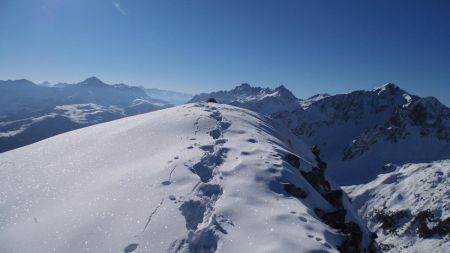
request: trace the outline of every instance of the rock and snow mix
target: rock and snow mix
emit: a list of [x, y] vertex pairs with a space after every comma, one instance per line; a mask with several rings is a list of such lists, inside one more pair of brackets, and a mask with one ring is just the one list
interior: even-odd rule
[[323, 174], [326, 164], [320, 159], [318, 150], [314, 148], [314, 154], [300, 141], [287, 130], [261, 115], [247, 110], [225, 105], [199, 103], [190, 104], [109, 122], [62, 134], [0, 155], [0, 252], [255, 252], [353, 252], [377, 249], [364, 225], [358, 218], [345, 194]]
[[450, 252], [450, 160], [443, 160], [431, 163], [413, 164], [407, 164], [397, 168], [392, 172], [380, 175], [373, 181], [367, 184], [349, 187], [345, 187], [345, 191], [349, 193], [354, 205], [358, 210], [361, 217], [365, 220], [372, 231], [376, 231], [378, 237], [377, 241], [385, 252]]
[[214, 97], [217, 101], [242, 107], [262, 113], [276, 120], [287, 127], [309, 145], [317, 144], [322, 152], [322, 156], [330, 165], [329, 175], [338, 183], [342, 185], [349, 185], [366, 183], [376, 178], [377, 174], [384, 173], [383, 165], [389, 163], [403, 164], [407, 163], [428, 162], [450, 158], [450, 109], [432, 97], [423, 98], [411, 95], [394, 84], [390, 83], [368, 91], [354, 91], [347, 94], [329, 95], [325, 94], [317, 95], [305, 100], [298, 99], [283, 86], [273, 89], [267, 89], [252, 87], [247, 84], [239, 86], [232, 90], [216, 92], [195, 96], [191, 101], [202, 101], [209, 97]]

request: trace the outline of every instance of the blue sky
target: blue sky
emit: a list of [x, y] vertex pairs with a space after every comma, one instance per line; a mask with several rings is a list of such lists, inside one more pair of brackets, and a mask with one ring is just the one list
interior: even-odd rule
[[358, 89], [370, 89], [387, 82], [394, 82], [412, 93], [424, 96], [432, 95], [450, 105], [450, 1], [440, 0], [424, 1], [367, 1], [275, 0], [271, 1], [199, 0], [76, 0], [0, 0], [0, 79], [12, 79], [25, 78], [38, 82], [46, 80], [53, 82], [76, 82], [93, 75], [109, 83], [123, 83], [183, 91], [192, 93], [231, 88], [243, 82], [254, 85], [274, 87], [283, 84], [300, 97], [307, 97], [317, 93], [327, 92], [333, 94]]

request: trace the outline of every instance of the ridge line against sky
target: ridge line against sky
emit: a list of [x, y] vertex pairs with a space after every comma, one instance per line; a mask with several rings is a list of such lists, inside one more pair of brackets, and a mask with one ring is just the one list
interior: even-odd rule
[[107, 83], [122, 83], [180, 91], [194, 94], [232, 88], [246, 81], [254, 86], [275, 87], [282, 84], [289, 88], [296, 96], [304, 98], [319, 93], [337, 94], [357, 90], [368, 90], [388, 82], [395, 83], [408, 92], [422, 96], [434, 96], [446, 104], [450, 104], [450, 9], [450, 1], [359, 1], [355, 0], [339, 1], [310, 0], [306, 1], [287, 0], [282, 2], [273, 0], [245, 1], [179, 1], [111, 0], [89, 1], [38, 0], [32, 1], [2, 0], [0, 6], [0, 80], [26, 78], [36, 82], [49, 81], [53, 83], [61, 81], [76, 82], [94, 74]]
[[[37, 85], [44, 85], [48, 87], [52, 87], [52, 85], [59, 84], [75, 84], [83, 82], [90, 78], [95, 78], [108, 85], [124, 84], [133, 87], [139, 87], [151, 89], [158, 89], [164, 91], [169, 91], [182, 93], [188, 95], [193, 95], [191, 96], [199, 95], [202, 93], [208, 93], [224, 91], [226, 92], [231, 90], [243, 84], [247, 84], [255, 88], [263, 88], [261, 89], [270, 88], [275, 89], [281, 85], [274, 86], [270, 87], [262, 85], [255, 85], [248, 83], [244, 82], [240, 84], [236, 84], [236, 85], [228, 89], [220, 89], [203, 92], [195, 93], [189, 93], [176, 90], [168, 89], [161, 87], [144, 86], [137, 84], [132, 84], [113, 82], [106, 82], [100, 78], [96, 76], [92, 76], [73, 83], [68, 82], [64, 82], [50, 83], [46, 81], [42, 82], [35, 82], [31, 80], [24, 78], [23, 79], [30, 81]], [[346, 92], [334, 93], [324, 92], [316, 93], [312, 95], [308, 96], [303, 96], [296, 94], [286, 85], [282, 85], [283, 86], [290, 91], [299, 99], [308, 99], [314, 96], [321, 95], [328, 95], [332, 96], [336, 95], [347, 94], [356, 91], [368, 91], [380, 88], [389, 83], [385, 83], [368, 89], [362, 89], [350, 90]], [[449, 104], [435, 96], [431, 96], [432, 97], [436, 97], [443, 104], [449, 108]], [[402, 89], [406, 92], [411, 95], [418, 95], [405, 90], [400, 86], [394, 83], [396, 85], [401, 89]], [[430, 97], [430, 96], [419, 96], [422, 97]], [[16, 79], [11, 81], [20, 80], [20, 79]], [[0, 81], [6, 81], [1, 79], [0, 79]]]

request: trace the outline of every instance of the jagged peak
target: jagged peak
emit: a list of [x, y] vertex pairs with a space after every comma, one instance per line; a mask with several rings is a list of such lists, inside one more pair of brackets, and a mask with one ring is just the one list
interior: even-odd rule
[[283, 85], [281, 85], [277, 87], [276, 86], [275, 90], [289, 90]]
[[242, 83], [241, 85], [237, 86], [236, 85], [236, 89], [246, 89], [251, 88], [250, 84], [246, 83]]
[[287, 96], [289, 98], [297, 100], [299, 99], [288, 89], [283, 85], [279, 85], [281, 86], [276, 87], [275, 90], [276, 91], [281, 95], [283, 96]]
[[242, 83], [242, 84], [235, 87], [232, 91], [237, 92], [256, 92], [262, 88], [256, 87], [254, 87], [247, 83]]

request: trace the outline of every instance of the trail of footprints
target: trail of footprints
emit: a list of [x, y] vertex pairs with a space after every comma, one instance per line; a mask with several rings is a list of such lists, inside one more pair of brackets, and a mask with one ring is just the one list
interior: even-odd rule
[[[198, 176], [200, 181], [193, 189], [190, 195], [186, 197], [179, 207], [180, 212], [185, 218], [185, 225], [188, 232], [185, 238], [178, 239], [172, 242], [168, 250], [170, 252], [213, 252], [217, 250], [219, 235], [228, 233], [220, 223], [227, 222], [223, 219], [216, 217], [214, 207], [215, 203], [220, 197], [222, 193], [222, 188], [217, 182], [221, 179], [220, 174], [217, 170], [223, 163], [228, 151], [223, 145], [228, 141], [223, 138], [223, 132], [231, 126], [230, 122], [225, 121], [217, 108], [207, 105], [202, 105], [206, 111], [210, 113], [209, 117], [216, 120], [216, 127], [208, 132], [214, 141], [209, 145], [198, 146], [204, 153], [198, 162], [189, 167], [190, 171]], [[196, 124], [196, 133], [200, 131], [197, 119]]]
[[[179, 252], [183, 251], [194, 252], [212, 252], [216, 251], [220, 234], [228, 234], [221, 224], [226, 224], [233, 225], [232, 222], [224, 218], [217, 218], [214, 211], [214, 205], [217, 200], [222, 195], [222, 189], [219, 184], [213, 183], [221, 180], [217, 168], [222, 165], [226, 156], [228, 149], [222, 146], [228, 141], [222, 138], [223, 132], [231, 126], [230, 122], [225, 121], [217, 108], [206, 105], [198, 105], [205, 108], [205, 111], [212, 113], [208, 116], [216, 121], [216, 127], [208, 132], [213, 140], [212, 144], [200, 146], [199, 147], [204, 153], [199, 161], [194, 164], [184, 164], [194, 173], [199, 177], [200, 181], [195, 186], [189, 196], [181, 197], [177, 199], [174, 195], [169, 195], [168, 199], [177, 203], [181, 203], [179, 207], [180, 212], [185, 218], [185, 225], [188, 232], [185, 238], [174, 240], [168, 248], [168, 252]], [[143, 231], [144, 232], [149, 225], [152, 218], [165, 201], [164, 197], [149, 216]], [[168, 180], [161, 182], [162, 186], [167, 186], [172, 183], [171, 178], [177, 166], [175, 164], [168, 175]], [[124, 248], [124, 253], [134, 252], [138, 247], [138, 243], [131, 243]], [[194, 123], [196, 128], [193, 134], [197, 134], [200, 130], [199, 123], [201, 116]], [[188, 146], [187, 149], [192, 149], [194, 146]], [[196, 140], [194, 137], [189, 140]], [[173, 159], [178, 159], [178, 156]], [[172, 164], [172, 161], [167, 162]]]
[[[194, 187], [189, 195], [177, 197], [169, 194], [168, 199], [172, 201], [176, 204], [180, 204], [179, 210], [185, 219], [185, 225], [188, 232], [185, 238], [181, 238], [173, 241], [166, 251], [174, 253], [181, 252], [216, 252], [218, 245], [219, 236], [227, 234], [226, 230], [221, 224], [234, 226], [232, 221], [223, 217], [217, 217], [215, 213], [214, 206], [216, 202], [222, 194], [222, 188], [218, 183], [222, 178], [217, 170], [223, 163], [227, 155], [228, 149], [222, 146], [228, 141], [222, 137], [224, 132], [230, 127], [232, 123], [226, 121], [218, 110], [214, 106], [200, 104], [195, 107], [203, 107], [206, 112], [210, 112], [209, 118], [216, 120], [216, 127], [208, 132], [214, 141], [210, 144], [199, 146], [196, 144], [188, 146], [186, 149], [193, 149], [195, 145], [204, 152], [200, 160], [196, 163], [190, 160], [184, 164], [190, 171], [198, 176], [200, 180]], [[164, 204], [165, 198], [163, 198], [149, 216], [143, 231], [144, 232], [149, 225], [153, 216], [157, 213], [158, 209]], [[177, 167], [175, 164], [171, 169], [166, 181], [161, 182], [162, 186], [167, 186], [171, 185], [172, 176]], [[134, 251], [140, 246], [136, 243], [131, 243], [124, 248], [124, 253], [129, 253]], [[322, 238], [314, 236], [308, 233], [307, 237], [323, 243], [326, 248], [331, 249], [331, 246], [324, 242]], [[200, 130], [199, 122], [202, 117], [201, 115], [194, 123], [196, 128], [194, 134], [196, 135]], [[296, 216], [302, 222], [307, 223], [308, 221], [305, 214]], [[252, 137], [246, 140], [251, 143], [257, 143], [258, 141]], [[276, 152], [271, 155], [276, 158], [281, 157]], [[242, 155], [248, 155], [250, 152], [242, 152]], [[291, 211], [290, 214], [296, 215], [296, 211]], [[195, 142], [196, 138], [190, 138], [190, 140]], [[172, 159], [176, 160], [180, 158], [176, 156]], [[282, 165], [274, 164], [276, 168]], [[245, 133], [236, 130], [236, 133]], [[169, 165], [173, 161], [168, 161]]]
[[[183, 251], [194, 252], [216, 252], [219, 235], [228, 233], [219, 223], [223, 223], [233, 225], [232, 222], [224, 218], [217, 218], [214, 212], [214, 204], [222, 193], [221, 185], [213, 183], [221, 179], [218, 175], [217, 168], [224, 162], [228, 149], [222, 146], [228, 141], [222, 138], [223, 132], [231, 126], [230, 122], [225, 121], [217, 108], [206, 105], [198, 105], [204, 107], [206, 112], [212, 113], [208, 116], [216, 121], [216, 127], [208, 132], [213, 139], [213, 143], [197, 147], [204, 152], [199, 162], [193, 164], [189, 164], [190, 160], [185, 165], [189, 170], [197, 175], [200, 180], [191, 191], [190, 195], [177, 197], [169, 194], [168, 199], [177, 204], [181, 203], [179, 207], [180, 212], [185, 218], [186, 226], [188, 233], [185, 238], [175, 240], [169, 247], [168, 252], [179, 252]], [[149, 216], [142, 232], [144, 232], [150, 224], [153, 216], [157, 213], [159, 208], [165, 203], [164, 197], [154, 209]], [[167, 180], [160, 182], [164, 186], [168, 186], [172, 184], [172, 176], [177, 167], [175, 164], [170, 171]], [[138, 243], [131, 243], [124, 248], [124, 253], [129, 253], [135, 251], [139, 245]], [[200, 132], [199, 122], [201, 118], [200, 116], [194, 123], [196, 128], [194, 134]], [[195, 145], [191, 145], [186, 149], [193, 149]], [[196, 138], [190, 138], [190, 140], [195, 142]], [[173, 160], [180, 159], [176, 155]], [[174, 161], [170, 160], [169, 164]]]

